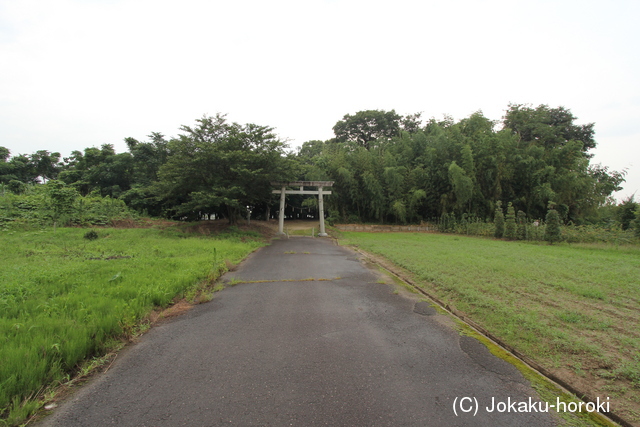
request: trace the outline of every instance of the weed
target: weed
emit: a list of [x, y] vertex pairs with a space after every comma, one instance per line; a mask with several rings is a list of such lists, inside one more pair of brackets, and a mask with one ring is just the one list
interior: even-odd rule
[[[202, 293], [201, 301], [208, 298], [206, 288], [228, 266], [232, 266], [263, 243], [255, 240], [208, 238], [167, 232], [155, 229], [104, 229], [100, 241], [88, 243], [84, 236], [86, 230], [59, 227], [55, 234], [49, 230], [36, 231], [30, 230], [0, 234], [0, 265], [12, 267], [0, 269], [0, 336], [4, 337], [0, 350], [0, 416], [14, 425], [38, 407], [34, 400], [42, 396], [47, 384], [58, 384], [76, 372], [84, 375], [91, 367], [78, 368], [88, 356], [104, 354], [116, 346], [120, 338], [136, 336], [150, 326], [145, 320], [154, 307], [166, 307], [177, 296], [193, 292], [194, 297]], [[211, 256], [214, 246], [216, 257], [226, 259], [224, 268], [220, 264], [212, 271]]]
[[84, 234], [83, 238], [90, 241], [98, 239], [99, 237], [98, 233], [94, 230], [90, 230]]
[[575, 312], [565, 312], [558, 314], [558, 316], [562, 321], [569, 323], [579, 323], [584, 322], [588, 319], [583, 314]]

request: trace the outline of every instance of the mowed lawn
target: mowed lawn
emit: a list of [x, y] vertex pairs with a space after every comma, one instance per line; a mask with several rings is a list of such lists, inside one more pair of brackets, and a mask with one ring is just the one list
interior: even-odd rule
[[26, 232], [1, 232], [0, 240], [0, 415], [9, 416], [8, 424], [19, 422], [39, 405], [33, 400], [41, 398], [46, 386], [65, 381], [86, 358], [103, 354], [110, 349], [124, 336], [130, 335], [136, 327], [154, 308], [168, 306], [176, 297], [195, 296], [195, 288], [216, 278], [226, 267], [227, 263], [236, 263], [262, 244], [258, 236], [234, 231], [218, 238], [193, 235], [176, 230], [140, 229], [98, 229], [98, 239], [90, 241], [83, 237], [88, 230], [75, 228], [59, 228], [55, 233], [51, 230]]
[[640, 247], [523, 243], [445, 234], [344, 232], [345, 243], [357, 245], [366, 251], [380, 255], [411, 272], [419, 284], [428, 292], [466, 315], [500, 339], [591, 396], [611, 399], [612, 409], [634, 423], [640, 422]]

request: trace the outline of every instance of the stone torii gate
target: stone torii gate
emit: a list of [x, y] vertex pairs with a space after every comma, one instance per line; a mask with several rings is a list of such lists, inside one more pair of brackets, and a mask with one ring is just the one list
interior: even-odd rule
[[[272, 194], [280, 194], [279, 227], [278, 234], [283, 235], [284, 234], [284, 221], [285, 199], [285, 194], [301, 194], [318, 195], [318, 202], [320, 221], [319, 237], [325, 237], [329, 235], [325, 232], [324, 217], [323, 195], [330, 195], [332, 191], [323, 191], [323, 187], [332, 187], [335, 181], [294, 181], [290, 182], [272, 182], [271, 184], [275, 186], [281, 187], [280, 190], [273, 190]], [[300, 190], [286, 190], [288, 186], [296, 187], [299, 186]], [[305, 185], [307, 187], [317, 187], [317, 190], [304, 190]]]

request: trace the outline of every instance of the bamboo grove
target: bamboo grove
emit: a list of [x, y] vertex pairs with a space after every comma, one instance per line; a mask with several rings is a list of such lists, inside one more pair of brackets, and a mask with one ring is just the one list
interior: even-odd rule
[[[500, 121], [490, 120], [479, 111], [462, 120], [422, 120], [420, 114], [402, 116], [393, 111], [368, 110], [346, 115], [333, 127], [335, 139], [308, 141], [292, 152], [270, 127], [248, 124], [229, 123], [224, 115], [204, 116], [193, 126], [181, 126], [178, 137], [168, 138], [159, 133], [151, 133], [147, 142], [125, 137], [128, 151], [117, 154], [111, 144], [74, 151], [68, 158], [43, 150], [30, 155], [13, 155], [0, 146], [0, 183], [3, 192], [21, 193], [28, 185], [54, 180], [74, 189], [81, 197], [91, 194], [123, 200], [131, 209], [150, 215], [184, 219], [225, 218], [234, 223], [250, 209], [256, 218], [277, 212], [277, 202], [271, 194], [270, 182], [288, 180], [334, 180], [333, 195], [326, 200], [331, 219], [341, 222], [414, 223], [433, 220], [444, 215], [492, 220], [498, 202], [505, 206], [510, 203], [530, 219], [543, 219], [550, 203], [554, 204], [562, 222], [580, 224], [602, 222], [601, 207], [612, 203], [611, 195], [624, 183], [624, 173], [591, 162], [594, 147], [594, 124], [579, 124], [568, 108], [511, 104]], [[314, 200], [302, 199], [289, 202], [307, 211], [307, 216], [314, 215]]]

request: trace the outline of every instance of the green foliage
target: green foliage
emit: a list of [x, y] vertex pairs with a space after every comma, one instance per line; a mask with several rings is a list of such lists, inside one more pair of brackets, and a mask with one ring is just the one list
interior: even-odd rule
[[516, 240], [516, 221], [515, 210], [511, 202], [509, 202], [508, 205], [504, 232], [504, 236], [509, 240]]
[[459, 166], [454, 160], [449, 166], [448, 171], [450, 183], [453, 188], [453, 192], [455, 196], [455, 205], [458, 212], [464, 211], [473, 194], [473, 180], [467, 176], [465, 170]]
[[496, 207], [494, 217], [494, 227], [495, 225], [494, 237], [499, 239], [503, 237], [505, 230], [505, 226], [504, 213], [503, 213], [501, 201], [496, 202]]
[[404, 202], [400, 200], [397, 200], [391, 203], [391, 210], [393, 214], [397, 219], [397, 221], [401, 223], [405, 223], [406, 221], [406, 208]]
[[46, 182], [51, 179], [55, 179], [60, 169], [60, 153], [54, 153], [44, 150], [40, 150], [30, 155], [21, 154], [16, 156], [10, 157], [10, 151], [4, 147], [0, 147], [0, 184], [6, 184], [12, 181], [22, 182], [26, 184], [39, 182], [41, 181]]
[[561, 224], [560, 218], [557, 210], [550, 208], [546, 216], [545, 220], [546, 226], [544, 236], [545, 240], [552, 244], [561, 240], [562, 238], [562, 234], [560, 226]]
[[471, 215], [463, 214], [459, 219], [453, 214], [443, 214], [437, 221], [437, 229], [441, 232], [489, 237], [494, 235], [495, 228], [493, 223], [486, 221]]
[[635, 214], [637, 210], [640, 206], [640, 204], [636, 203], [633, 195], [628, 198], [620, 203], [617, 207], [617, 218], [620, 223], [622, 229], [626, 230], [632, 227], [632, 223], [635, 218]]
[[26, 398], [38, 399], [44, 386], [61, 381], [75, 370], [80, 362], [88, 357], [104, 354], [118, 337], [132, 334], [136, 325], [143, 321], [155, 306], [165, 307], [177, 296], [182, 296], [203, 280], [215, 280], [226, 267], [225, 259], [234, 264], [263, 243], [253, 236], [231, 229], [225, 237], [197, 237], [177, 231], [164, 231], [153, 229], [106, 229], [102, 231], [110, 237], [91, 241], [84, 239], [85, 230], [74, 228], [62, 228], [55, 235], [50, 231], [0, 233], [0, 264], [13, 267], [0, 270], [0, 361], [0, 416], [19, 417], [21, 411], [26, 412], [23, 402]]
[[455, 232], [457, 222], [454, 214], [450, 214], [444, 213], [438, 220], [438, 231], [444, 233], [448, 233]]
[[[570, 224], [560, 226], [562, 241], [569, 243], [594, 243], [612, 245], [626, 245], [635, 243], [634, 232], [630, 230], [622, 230], [619, 226], [581, 225]], [[459, 220], [454, 214], [444, 214], [435, 221], [438, 231], [445, 233], [451, 233], [487, 237], [495, 236], [495, 226], [494, 222], [488, 222], [473, 216], [463, 214]], [[546, 225], [538, 221], [528, 222], [521, 210], [517, 218], [516, 235], [516, 240], [537, 241], [545, 241]]]
[[400, 121], [401, 117], [392, 110], [388, 112], [377, 110], [358, 111], [355, 115], [346, 114], [341, 121], [337, 122], [333, 129], [337, 142], [352, 142], [368, 150], [371, 148], [371, 143], [377, 140], [388, 139], [399, 135], [400, 127]]
[[[486, 118], [479, 112], [456, 123], [450, 117], [440, 122], [431, 119], [424, 127], [411, 126], [412, 131], [401, 131], [395, 136], [382, 136], [375, 140], [363, 137], [343, 136], [327, 142], [311, 141], [301, 149], [297, 158], [304, 166], [304, 179], [334, 179], [333, 195], [326, 200], [330, 208], [339, 211], [342, 220], [354, 215], [364, 222], [397, 221], [393, 205], [398, 200], [405, 205], [407, 221], [419, 221], [453, 212], [458, 219], [464, 214], [482, 218], [492, 217], [498, 200], [511, 200], [516, 211], [522, 210], [528, 218], [544, 218], [549, 200], [555, 200], [564, 219], [578, 223], [597, 220], [597, 209], [606, 203], [613, 191], [619, 189], [624, 175], [598, 165], [590, 165], [588, 150], [595, 145], [590, 125], [578, 125], [569, 111], [563, 108], [513, 106], [505, 119], [507, 127], [496, 131], [496, 123]], [[346, 117], [343, 124], [357, 116], [373, 125], [376, 121], [365, 111]]]
[[73, 209], [75, 200], [78, 196], [77, 191], [73, 188], [68, 187], [61, 181], [50, 181], [45, 185], [45, 190], [48, 197], [48, 204], [54, 223], [54, 229], [62, 215], [69, 214]]
[[528, 240], [528, 232], [526, 215], [523, 211], [519, 210], [517, 214], [517, 218], [516, 239], [519, 240]]
[[132, 217], [132, 213], [123, 201], [97, 195], [80, 196], [75, 188], [58, 181], [50, 181], [45, 185], [33, 185], [20, 195], [9, 192], [0, 197], [0, 223], [18, 225], [23, 224], [32, 226], [63, 225], [106, 225], [112, 220]]
[[640, 239], [640, 204], [636, 209], [635, 214], [635, 218], [633, 222], [634, 233], [636, 238]]
[[268, 203], [272, 200], [271, 181], [286, 181], [292, 177], [293, 164], [284, 156], [285, 144], [276, 137], [272, 128], [250, 124], [243, 125], [227, 122], [224, 116], [218, 114], [215, 118], [206, 116], [197, 120], [196, 127], [182, 126], [183, 134], [168, 143], [169, 156], [158, 172], [159, 179], [153, 186], [152, 191], [164, 205], [167, 212], [173, 217], [191, 219], [198, 219], [202, 214], [223, 213], [233, 225], [247, 207]]
[[[233, 224], [250, 208], [256, 218], [278, 211], [278, 199], [272, 195], [271, 181], [304, 180], [332, 180], [332, 195], [325, 200], [325, 207], [336, 221], [381, 222], [418, 222], [450, 213], [458, 222], [464, 214], [469, 218], [493, 218], [497, 201], [510, 200], [516, 212], [523, 211], [528, 218], [544, 218], [549, 200], [555, 200], [561, 220], [580, 225], [621, 221], [625, 230], [633, 217], [634, 205], [629, 203], [609, 211], [617, 214], [603, 214], [603, 206], [611, 205], [611, 194], [621, 188], [625, 172], [611, 171], [605, 166], [591, 164], [589, 151], [595, 147], [593, 124], [579, 124], [569, 110], [562, 107], [510, 105], [501, 124], [477, 112], [457, 122], [448, 117], [423, 123], [419, 114], [401, 116], [393, 111], [367, 110], [345, 115], [333, 128], [336, 138], [328, 141], [308, 140], [295, 154], [286, 152], [286, 146], [269, 127], [252, 124], [229, 123], [223, 115], [204, 116], [193, 126], [181, 126], [178, 137], [168, 138], [154, 131], [146, 142], [125, 137], [129, 152], [116, 153], [112, 144], [75, 151], [60, 163], [59, 154], [41, 150], [31, 155], [10, 156], [8, 149], [0, 149], [0, 181], [3, 193], [28, 194], [35, 183], [56, 179], [76, 189], [82, 197], [102, 196], [122, 201], [137, 212], [177, 219], [226, 218]], [[51, 210], [52, 215], [64, 222], [74, 214]], [[291, 206], [301, 207], [306, 202], [304, 196], [292, 196]], [[293, 214], [292, 207], [285, 214]]]
[[83, 238], [90, 241], [98, 239], [99, 237], [98, 233], [94, 230], [89, 230], [91, 231], [87, 231], [84, 235]]
[[574, 125], [575, 118], [571, 112], [563, 107], [551, 108], [546, 105], [541, 105], [536, 108], [520, 104], [511, 104], [505, 116], [504, 121], [505, 126], [517, 134], [523, 142], [534, 142], [540, 143], [546, 148], [561, 148], [573, 141], [580, 142], [580, 151], [585, 153], [596, 146], [594, 139], [594, 123], [583, 125]]
[[13, 179], [9, 181], [7, 185], [7, 189], [15, 194], [22, 194], [26, 192], [28, 187], [28, 185], [23, 182]]

